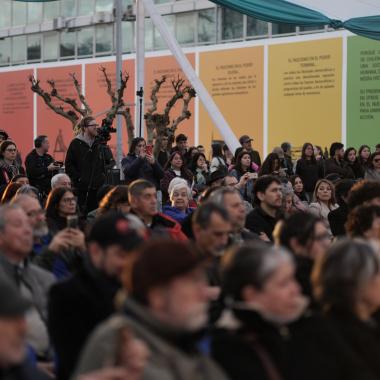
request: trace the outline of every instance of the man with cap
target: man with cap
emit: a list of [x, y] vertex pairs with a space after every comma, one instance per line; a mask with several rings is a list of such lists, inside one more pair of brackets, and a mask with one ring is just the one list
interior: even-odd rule
[[[200, 354], [197, 347], [201, 329], [207, 324], [208, 312], [209, 291], [203, 265], [203, 258], [187, 244], [171, 240], [156, 240], [145, 245], [133, 266], [130, 285], [126, 288], [130, 292], [124, 306], [124, 315], [117, 316], [109, 320], [99, 327], [91, 339], [90, 343], [84, 351], [81, 362], [78, 368], [78, 374], [85, 373], [90, 369], [94, 370], [104, 365], [105, 361], [114, 361], [119, 350], [120, 340], [120, 329], [124, 326], [131, 329], [133, 334], [147, 345], [150, 353], [144, 370], [143, 379], [148, 380], [168, 379], [225, 380], [226, 376], [212, 360]], [[103, 363], [94, 359], [100, 350], [102, 353]]]
[[30, 302], [21, 296], [17, 288], [8, 280], [1, 278], [0, 281], [0, 378], [8, 380], [46, 380], [50, 378], [38, 371], [27, 359], [27, 345], [26, 341], [27, 331], [27, 326], [25, 318], [25, 314], [32, 306]]
[[259, 152], [253, 149], [252, 144], [253, 139], [251, 138], [247, 135], [244, 135], [239, 138], [239, 141], [241, 145], [241, 147], [237, 148], [235, 152], [235, 160], [240, 152], [243, 150], [247, 151], [251, 156], [251, 162], [256, 164], [259, 168], [261, 165], [261, 160]]
[[58, 357], [58, 371], [57, 375], [59, 380], [68, 379], [74, 369], [82, 347], [88, 336], [95, 326], [114, 312], [114, 298], [121, 285], [122, 276], [135, 258], [135, 251], [142, 239], [130, 226], [130, 222], [120, 213], [110, 213], [96, 220], [89, 233], [87, 240], [87, 259], [84, 263], [82, 270], [67, 280], [56, 284], [50, 291], [48, 308], [49, 312], [49, 332]]

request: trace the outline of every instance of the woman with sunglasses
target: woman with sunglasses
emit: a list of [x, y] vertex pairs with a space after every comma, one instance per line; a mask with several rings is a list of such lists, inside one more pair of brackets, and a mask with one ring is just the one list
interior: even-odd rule
[[371, 155], [369, 159], [369, 167], [366, 169], [364, 178], [370, 180], [380, 181], [380, 152], [376, 152], [372, 154]]
[[14, 142], [10, 141], [11, 140], [6, 140], [1, 143], [0, 148], [0, 185], [6, 185], [11, 181], [14, 176], [21, 174], [25, 174], [24, 168], [18, 163], [17, 158], [17, 148]]

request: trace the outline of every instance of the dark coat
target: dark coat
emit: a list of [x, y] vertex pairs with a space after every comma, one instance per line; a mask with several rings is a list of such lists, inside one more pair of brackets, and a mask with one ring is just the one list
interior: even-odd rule
[[304, 191], [309, 193], [313, 193], [316, 184], [319, 179], [324, 177], [323, 166], [321, 162], [308, 160], [302, 158], [297, 161], [296, 168], [296, 174], [299, 175], [303, 182], [304, 186]]
[[328, 215], [328, 220], [330, 225], [331, 231], [334, 236], [342, 236], [346, 235], [345, 224], [347, 220], [349, 211], [347, 206], [344, 202], [336, 209], [331, 211]]
[[0, 160], [0, 180], [0, 185], [6, 185], [11, 182], [12, 178], [16, 175], [21, 174], [25, 174], [25, 171], [23, 167], [18, 165], [18, 163], [16, 159], [15, 164], [13, 167], [14, 169], [13, 171], [6, 168], [6, 166], [2, 165], [1, 162], [4, 160]]
[[135, 180], [139, 179], [143, 179], [147, 180], [155, 185], [156, 189], [159, 189], [159, 184], [161, 179], [164, 175], [163, 169], [157, 161], [153, 164], [151, 164], [145, 159], [139, 157], [134, 154], [129, 154], [122, 160], [121, 164], [125, 175], [126, 182], [129, 183]]
[[51, 378], [44, 373], [39, 370], [34, 366], [26, 360], [19, 365], [6, 369], [0, 369], [0, 380], [51, 380]]
[[64, 380], [69, 379], [70, 375], [75, 368], [81, 350], [88, 336], [96, 326], [114, 312], [114, 298], [119, 288], [119, 284], [113, 279], [107, 277], [95, 269], [88, 261], [81, 271], [69, 279], [65, 281], [58, 283], [51, 288], [48, 307], [49, 315], [48, 323], [49, 333], [58, 358], [58, 380]]
[[263, 232], [267, 235], [270, 240], [273, 241], [273, 237], [272, 234], [275, 226], [279, 218], [274, 218], [264, 212], [264, 210], [259, 207], [255, 207], [248, 215], [246, 219], [246, 228], [255, 233], [259, 235]]
[[355, 178], [353, 171], [351, 169], [346, 162], [342, 160], [338, 162], [335, 158], [330, 158], [326, 160], [325, 161], [325, 166], [324, 171], [325, 171], [324, 175], [325, 177], [330, 174], [338, 174], [342, 179], [344, 178], [351, 179]]
[[348, 166], [352, 171], [355, 179], [359, 179], [364, 178], [365, 171], [365, 167], [361, 165], [357, 159], [352, 163], [351, 162], [347, 162]]
[[51, 187], [51, 180], [52, 176], [56, 173], [47, 169], [50, 164], [54, 162], [54, 160], [52, 156], [46, 153], [40, 156], [34, 148], [27, 156], [25, 160], [26, 173], [29, 179], [30, 185], [34, 186], [39, 190], [41, 194], [47, 195], [50, 191]]
[[[261, 165], [261, 160], [259, 152], [255, 150], [253, 150], [249, 152], [249, 153], [251, 157], [251, 162], [253, 162], [260, 167]], [[236, 149], [234, 157], [235, 157], [235, 161], [238, 155], [243, 149], [243, 147], [240, 147]]]
[[319, 317], [310, 315], [304, 317], [292, 324], [280, 326], [265, 320], [255, 311], [240, 310], [235, 313], [241, 325], [237, 330], [223, 330], [215, 332], [212, 342], [212, 356], [223, 368], [232, 380], [245, 380], [249, 379], [268, 380], [275, 379], [268, 374], [268, 367], [274, 368], [282, 380], [370, 380], [375, 380], [353, 353], [347, 348], [345, 344], [326, 321]]

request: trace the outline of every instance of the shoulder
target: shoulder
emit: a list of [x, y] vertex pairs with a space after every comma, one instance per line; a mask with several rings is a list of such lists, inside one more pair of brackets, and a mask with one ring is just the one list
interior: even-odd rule
[[55, 282], [55, 278], [52, 273], [34, 264], [30, 263], [28, 265], [28, 269], [29, 273], [35, 277], [40, 283], [50, 284], [51, 285]]

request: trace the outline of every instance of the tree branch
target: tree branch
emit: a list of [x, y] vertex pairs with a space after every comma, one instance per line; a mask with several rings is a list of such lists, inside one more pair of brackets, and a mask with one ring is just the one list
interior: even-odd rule
[[72, 74], [69, 74], [73, 81], [79, 99], [83, 106], [86, 111], [86, 114], [81, 114], [84, 116], [91, 115], [92, 113], [92, 111], [87, 102], [82, 92], [82, 89], [80, 84], [76, 78], [75, 73], [70, 73]]

